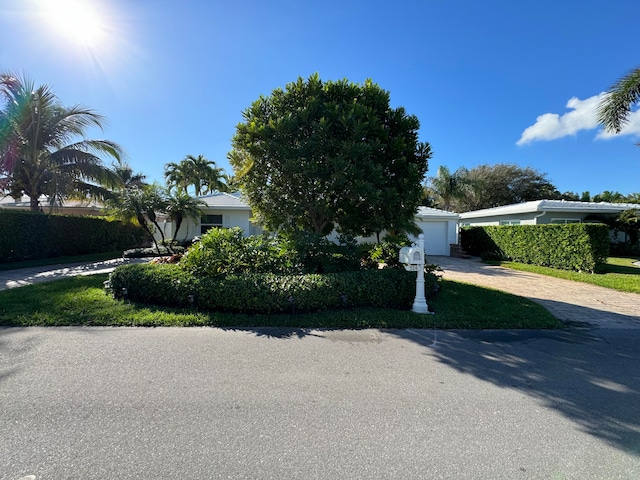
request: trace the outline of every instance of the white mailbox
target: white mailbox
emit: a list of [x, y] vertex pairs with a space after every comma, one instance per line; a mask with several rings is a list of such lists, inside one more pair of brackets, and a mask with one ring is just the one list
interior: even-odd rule
[[424, 264], [424, 254], [423, 250], [417, 247], [402, 247], [399, 252], [399, 259], [400, 263], [415, 265]]
[[433, 312], [429, 312], [425, 297], [424, 286], [424, 235], [420, 234], [416, 243], [411, 247], [402, 247], [399, 252], [399, 262], [405, 264], [405, 270], [417, 271], [416, 288], [416, 294], [413, 305], [412, 311], [417, 313], [428, 314]]

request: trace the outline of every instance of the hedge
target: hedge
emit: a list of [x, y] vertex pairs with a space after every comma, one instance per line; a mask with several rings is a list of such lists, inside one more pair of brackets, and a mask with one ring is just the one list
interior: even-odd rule
[[467, 227], [461, 230], [461, 247], [471, 254], [483, 256], [493, 255], [517, 262], [568, 270], [596, 272], [604, 265], [609, 254], [609, 228], [604, 224], [557, 224], [532, 225]]
[[[215, 277], [197, 277], [187, 272], [178, 265], [156, 264], [133, 264], [117, 267], [110, 277], [110, 288], [116, 298], [124, 298], [135, 302], [174, 307], [194, 307], [202, 310], [250, 313], [263, 313], [304, 312], [366, 306], [407, 309], [411, 307], [415, 294], [415, 273], [399, 269], [368, 270], [322, 274], [282, 275], [267, 273], [233, 274]], [[436, 290], [437, 277], [433, 274], [425, 274], [425, 283], [428, 293]]]
[[141, 228], [128, 223], [112, 221], [97, 217], [63, 215], [18, 211], [0, 210], [0, 262], [4, 263], [63, 256], [69, 256], [123, 250], [142, 245], [145, 240], [144, 232]]

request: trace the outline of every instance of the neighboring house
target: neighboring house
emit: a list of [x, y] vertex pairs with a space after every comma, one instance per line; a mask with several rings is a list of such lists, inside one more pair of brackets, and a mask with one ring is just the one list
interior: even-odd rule
[[[66, 200], [63, 205], [56, 204], [51, 208], [48, 197], [42, 195], [39, 200], [42, 212], [49, 213], [49, 212], [68, 215], [76, 215], [97, 216], [104, 215], [103, 205], [98, 202], [91, 200]], [[17, 200], [9, 196], [0, 197], [0, 208], [4, 208], [8, 210], [15, 210], [30, 211], [30, 199], [27, 195]]]
[[582, 223], [588, 215], [601, 214], [614, 216], [626, 210], [635, 209], [640, 209], [639, 204], [611, 203], [601, 202], [599, 203], [557, 200], [539, 200], [462, 213], [459, 222], [460, 226], [512, 225], [558, 224], [575, 223]]

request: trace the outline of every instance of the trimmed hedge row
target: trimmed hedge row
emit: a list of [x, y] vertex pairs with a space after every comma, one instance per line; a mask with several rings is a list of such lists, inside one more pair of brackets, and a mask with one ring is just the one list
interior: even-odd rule
[[145, 240], [144, 230], [131, 224], [94, 217], [90, 217], [9, 211], [0, 209], [0, 262], [4, 263], [63, 256], [69, 256], [123, 250], [142, 245]]
[[[193, 301], [193, 306], [202, 310], [253, 313], [303, 312], [366, 306], [409, 309], [415, 296], [415, 273], [399, 269], [367, 270], [324, 274], [282, 275], [267, 273], [233, 274], [215, 277], [195, 277], [177, 265], [157, 264], [133, 264], [117, 267], [110, 277], [110, 287], [115, 297], [141, 303], [177, 307], [187, 307], [192, 305], [189, 296]], [[437, 277], [433, 274], [425, 274], [426, 292], [435, 291]]]
[[557, 225], [553, 224], [537, 225], [465, 227], [461, 233], [461, 247], [472, 255], [503, 257], [518, 262], [561, 269], [594, 272], [604, 265], [609, 254], [609, 229], [605, 224], [575, 224]]

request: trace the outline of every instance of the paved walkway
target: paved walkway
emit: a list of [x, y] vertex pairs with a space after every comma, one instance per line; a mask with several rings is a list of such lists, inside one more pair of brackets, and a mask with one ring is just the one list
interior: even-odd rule
[[60, 265], [51, 265], [12, 270], [0, 271], [0, 290], [2, 290], [54, 280], [69, 277], [74, 277], [80, 275], [88, 275], [111, 272], [117, 266], [129, 263], [139, 263], [147, 261], [149, 259], [130, 259], [118, 258], [99, 262], [85, 263], [76, 263]]
[[562, 321], [584, 323], [597, 328], [640, 328], [640, 294], [627, 293], [583, 283], [561, 279], [484, 264], [477, 258], [463, 259], [441, 256], [430, 256], [428, 261], [440, 265], [443, 270], [443, 278], [492, 288], [528, 298], [541, 304]]

